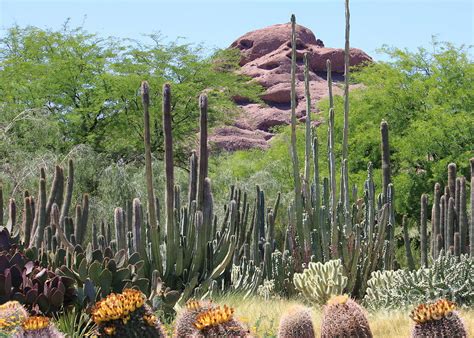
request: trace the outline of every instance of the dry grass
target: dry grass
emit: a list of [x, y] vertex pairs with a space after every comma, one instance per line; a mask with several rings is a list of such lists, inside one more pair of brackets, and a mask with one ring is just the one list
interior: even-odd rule
[[[278, 332], [278, 328], [280, 316], [293, 305], [300, 303], [297, 299], [293, 300], [272, 300], [266, 301], [256, 297], [248, 299], [244, 301], [240, 296], [230, 295], [215, 301], [221, 304], [225, 303], [235, 308], [236, 316], [242, 321], [246, 323], [254, 334], [259, 337], [276, 337]], [[405, 337], [409, 337], [412, 324], [412, 322], [407, 313], [401, 312], [387, 312], [369, 313], [368, 317], [374, 337], [391, 337], [396, 338]], [[460, 311], [460, 314], [464, 321], [467, 327], [469, 335], [474, 337], [474, 309]], [[315, 308], [313, 311], [313, 321], [316, 333], [319, 337], [322, 311]]]

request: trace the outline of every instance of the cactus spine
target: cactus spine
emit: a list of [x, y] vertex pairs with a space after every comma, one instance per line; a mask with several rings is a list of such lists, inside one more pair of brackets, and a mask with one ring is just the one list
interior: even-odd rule
[[279, 332], [278, 336], [281, 338], [314, 338], [315, 336], [311, 313], [311, 309], [304, 307], [300, 305], [296, 305], [288, 310], [285, 314], [281, 316], [279, 327]]

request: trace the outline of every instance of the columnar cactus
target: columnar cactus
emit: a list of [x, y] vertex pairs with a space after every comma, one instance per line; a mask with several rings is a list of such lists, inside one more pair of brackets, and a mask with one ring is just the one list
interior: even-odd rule
[[427, 236], [427, 195], [423, 194], [421, 198], [421, 211], [420, 234], [420, 240], [421, 244], [420, 248], [421, 254], [421, 265], [424, 267], [428, 267], [428, 250], [427, 243], [428, 245]]
[[321, 336], [325, 338], [334, 337], [373, 337], [366, 315], [365, 310], [353, 300], [346, 295], [339, 295], [331, 298], [324, 307], [323, 316], [321, 327]]
[[[448, 165], [448, 181], [444, 189], [444, 194], [441, 195], [441, 184], [435, 183], [433, 205], [431, 217], [432, 230], [431, 233], [431, 243], [428, 243], [428, 238], [421, 238], [421, 247], [430, 247], [432, 259], [436, 259], [439, 255], [442, 248], [446, 252], [456, 253], [458, 255], [467, 253], [474, 257], [474, 237], [472, 228], [474, 228], [474, 218], [472, 214], [474, 211], [474, 190], [471, 185], [471, 216], [469, 221], [467, 201], [467, 189], [466, 178], [463, 176], [456, 177], [457, 168], [453, 162]], [[474, 170], [474, 159], [471, 159], [471, 170]], [[471, 182], [474, 183], [474, 176], [471, 172]], [[422, 223], [425, 218], [422, 217]]]
[[418, 305], [412, 312], [410, 316], [415, 323], [412, 332], [411, 337], [417, 338], [426, 337], [467, 337], [467, 330], [462, 320], [455, 310], [456, 306], [454, 303], [444, 299], [441, 299], [433, 303], [423, 304]]
[[349, 0], [345, 0], [345, 37], [344, 60], [344, 122], [343, 137], [342, 158], [343, 160], [348, 158], [348, 143], [349, 121], [349, 79], [350, 71], [349, 73], [350, 61], [350, 15]]
[[283, 338], [314, 338], [315, 336], [311, 313], [311, 309], [300, 305], [297, 305], [292, 307], [281, 317], [279, 327], [278, 337]]
[[346, 286], [348, 278], [344, 276], [342, 264], [340, 260], [333, 260], [325, 263], [317, 262], [318, 263], [311, 262], [308, 264], [308, 268], [303, 271], [303, 273], [294, 273], [294, 284], [297, 290], [302, 293], [307, 300], [315, 304], [324, 305], [331, 296], [341, 294]]
[[[349, 180], [349, 165], [347, 154], [344, 150], [340, 168], [340, 187], [337, 186], [337, 174], [335, 135], [335, 114], [332, 95], [331, 65], [328, 60], [327, 67], [330, 105], [328, 123], [328, 138], [327, 151], [329, 178], [319, 179], [318, 147], [318, 138], [308, 134], [310, 131], [306, 128], [306, 145], [305, 154], [310, 154], [312, 149], [314, 165], [314, 175], [313, 182], [307, 182], [308, 178], [307, 174], [302, 188], [298, 162], [295, 149], [296, 137], [293, 131], [297, 127], [292, 114], [292, 128], [291, 151], [295, 192], [294, 202], [289, 209], [289, 221], [286, 241], [295, 261], [296, 270], [300, 269], [301, 263], [307, 263], [311, 260], [325, 262], [332, 260], [341, 260], [344, 272], [348, 279], [347, 290], [354, 296], [363, 295], [371, 272], [380, 268], [393, 269], [395, 245], [394, 231], [395, 227], [394, 190], [390, 177], [390, 169], [388, 125], [384, 120], [381, 124], [383, 181], [383, 190], [380, 196], [376, 195], [372, 172], [372, 164], [368, 163], [368, 175], [364, 187], [364, 197], [357, 200], [357, 194], [352, 189], [352, 202]], [[345, 105], [343, 149], [347, 147], [349, 99], [346, 91]], [[292, 15], [292, 71], [296, 70], [295, 29], [295, 19]], [[349, 67], [348, 62], [349, 52], [346, 50], [345, 75], [348, 82]], [[346, 22], [349, 23], [349, 8], [346, 2]], [[347, 25], [346, 44], [348, 49], [349, 26]], [[313, 144], [308, 145], [307, 138], [313, 138]], [[292, 88], [296, 87], [292, 76]], [[306, 196], [309, 186], [310, 196]]]

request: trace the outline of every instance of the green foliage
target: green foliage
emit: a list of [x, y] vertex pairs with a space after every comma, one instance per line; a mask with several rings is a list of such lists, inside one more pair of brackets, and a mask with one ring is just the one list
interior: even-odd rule
[[[393, 48], [384, 47], [380, 50], [390, 57], [390, 61], [374, 63], [352, 74], [352, 80], [363, 85], [362, 89], [353, 91], [351, 95], [350, 140], [349, 162], [351, 174], [364, 171], [367, 162], [371, 161], [378, 170], [381, 156], [379, 143], [378, 122], [382, 119], [389, 121], [392, 164], [392, 175], [397, 194], [396, 209], [398, 213], [406, 213], [412, 217], [419, 214], [419, 197], [423, 193], [430, 192], [434, 183], [446, 181], [446, 169], [449, 162], [462, 163], [460, 173], [468, 177], [468, 161], [474, 148], [474, 66], [469, 57], [469, 48], [464, 46], [457, 47], [448, 43], [440, 43], [434, 40], [432, 51], [420, 48], [415, 52]], [[336, 138], [342, 137], [342, 114], [336, 114]], [[335, 101], [336, 112], [342, 111], [343, 99], [338, 97]], [[322, 111], [328, 111], [328, 101], [322, 101], [319, 106]]]
[[[457, 47], [451, 44], [434, 41], [432, 52], [421, 48], [415, 52], [385, 47], [381, 50], [389, 56], [390, 62], [377, 62], [351, 73], [351, 81], [362, 85], [360, 89], [356, 89], [351, 92], [349, 124], [349, 171], [351, 184], [356, 184], [361, 192], [368, 161], [374, 163], [374, 181], [378, 182], [381, 176], [380, 121], [384, 119], [389, 122], [392, 171], [392, 176], [397, 195], [395, 208], [399, 214], [407, 214], [411, 217], [419, 217], [419, 196], [423, 193], [430, 192], [434, 183], [447, 181], [446, 168], [449, 162], [462, 164], [457, 170], [464, 176], [469, 176], [468, 160], [474, 148], [474, 67], [469, 55], [469, 48], [464, 46]], [[293, 187], [289, 149], [290, 127], [285, 127], [271, 142], [271, 147], [266, 151], [252, 150], [223, 155], [214, 161], [211, 172], [219, 174], [214, 181], [215, 192], [219, 193], [219, 188], [228, 183], [249, 187], [258, 182], [267, 193], [273, 196], [274, 190], [281, 189], [284, 202], [288, 199]], [[317, 131], [321, 150], [327, 142], [327, 127], [329, 103], [326, 99], [318, 103], [319, 114], [314, 115], [311, 119], [323, 121]], [[334, 99], [335, 109], [335, 140], [343, 140], [343, 98], [337, 95]], [[302, 125], [297, 128], [298, 156], [304, 157], [304, 129]], [[321, 177], [328, 177], [327, 152], [319, 151]], [[340, 142], [335, 142], [336, 159], [341, 158], [342, 148]]]
[[435, 260], [430, 268], [421, 268], [415, 271], [400, 270], [394, 271], [374, 271], [368, 283], [367, 293], [364, 299], [365, 303], [371, 310], [384, 309], [393, 309], [406, 308], [417, 304], [436, 300], [440, 298], [445, 298], [455, 302], [461, 306], [471, 306], [474, 302], [474, 259], [464, 255], [459, 257], [447, 255], [441, 255]]
[[76, 310], [76, 308], [72, 308], [70, 311], [66, 312], [57, 318], [55, 322], [56, 327], [68, 337], [74, 338], [87, 337], [92, 336], [96, 329], [96, 325], [85, 311], [80, 310]]
[[[172, 82], [174, 94], [172, 104], [173, 132], [178, 151], [176, 156], [182, 165], [186, 160], [185, 151], [197, 130], [198, 112], [196, 98], [202, 91], [206, 91], [212, 104], [210, 125], [222, 120], [236, 110], [232, 97], [239, 95], [258, 101], [259, 86], [248, 82], [246, 78], [233, 72], [238, 66], [238, 51], [215, 51], [207, 56], [203, 47], [177, 41], [165, 44], [159, 34], [150, 34], [146, 43], [121, 39], [105, 38], [87, 32], [82, 27], [72, 28], [66, 22], [61, 30], [45, 30], [34, 27], [10, 27], [0, 39], [0, 94], [2, 98], [0, 124], [5, 142], [23, 151], [35, 153], [40, 149], [47, 149], [65, 153], [75, 144], [89, 144], [95, 151], [108, 153], [113, 159], [134, 160], [142, 151], [142, 115], [138, 88], [143, 79], [148, 80], [153, 88], [160, 88], [164, 82]], [[162, 153], [162, 141], [160, 108], [161, 94], [156, 90], [151, 93], [151, 99], [154, 103], [151, 122], [154, 127], [153, 150]], [[0, 153], [11, 158], [11, 149], [1, 146]]]

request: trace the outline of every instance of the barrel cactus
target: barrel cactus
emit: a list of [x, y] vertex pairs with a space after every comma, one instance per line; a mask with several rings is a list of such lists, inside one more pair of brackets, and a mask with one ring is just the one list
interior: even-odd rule
[[0, 305], [0, 335], [5, 334], [6, 336], [10, 336], [16, 333], [20, 329], [22, 322], [28, 318], [28, 312], [19, 302], [15, 301], [9, 301], [4, 304]]
[[185, 337], [193, 334], [194, 330], [194, 323], [199, 315], [207, 311], [215, 308], [216, 306], [213, 302], [207, 301], [189, 300], [186, 304], [184, 308], [178, 313], [175, 324], [174, 337]]
[[209, 301], [203, 301], [189, 300], [182, 311], [177, 315], [175, 330], [173, 336], [176, 337], [213, 337], [218, 336], [241, 337], [248, 337], [249, 333], [240, 322], [235, 319], [233, 315], [234, 311], [233, 309], [225, 305], [221, 307]]
[[340, 295], [338, 296], [333, 296], [324, 307], [324, 309], [321, 330], [322, 337], [373, 337], [364, 309], [360, 305], [346, 295]]
[[132, 289], [125, 289], [122, 293], [118, 294], [113, 293], [96, 303], [92, 311], [92, 319], [98, 326], [98, 331], [101, 336], [127, 337], [166, 337], [159, 320], [145, 303], [145, 297], [140, 291]]
[[456, 306], [455, 303], [445, 299], [441, 299], [433, 303], [426, 303], [418, 305], [411, 313], [410, 317], [414, 320], [415, 324], [412, 331], [412, 337], [467, 337], [467, 332], [463, 322], [455, 310]]
[[281, 317], [279, 327], [279, 338], [314, 338], [315, 336], [311, 313], [311, 309], [305, 307], [300, 305], [296, 305]]
[[14, 338], [39, 338], [43, 337], [56, 338], [61, 338], [65, 337], [54, 325], [48, 317], [40, 316], [31, 316], [22, 323], [20, 331], [13, 335]]

